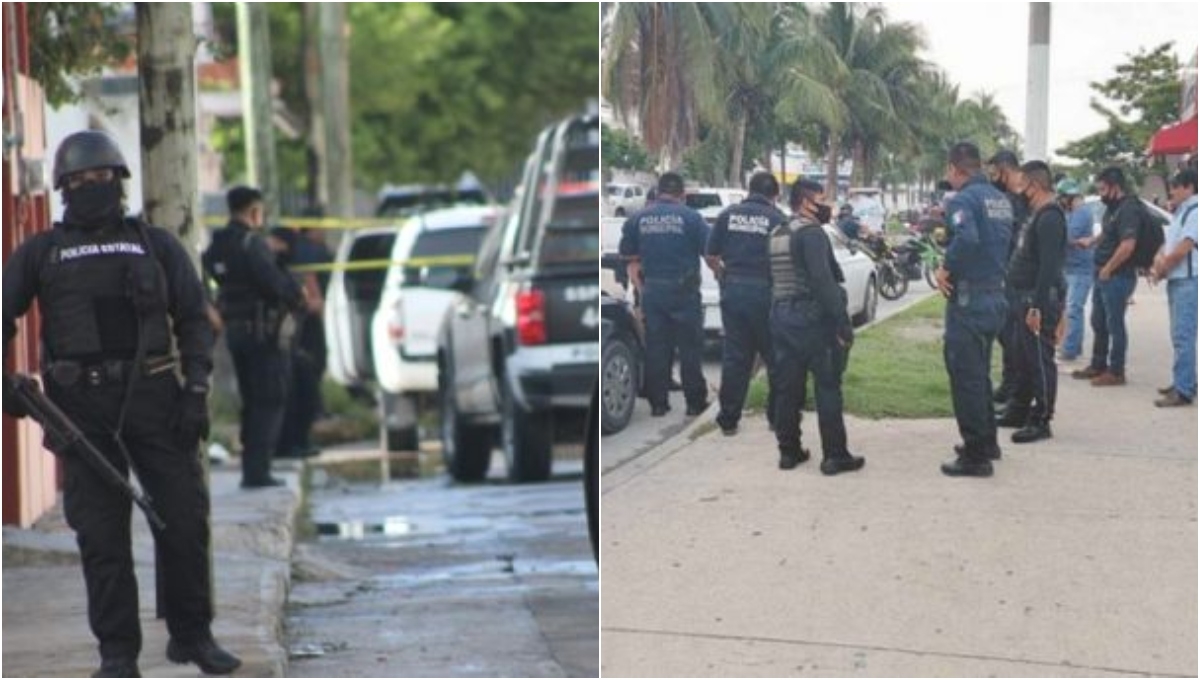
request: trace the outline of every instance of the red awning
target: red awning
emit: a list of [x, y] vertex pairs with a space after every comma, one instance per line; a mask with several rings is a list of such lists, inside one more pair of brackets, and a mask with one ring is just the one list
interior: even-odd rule
[[1192, 116], [1191, 118], [1178, 124], [1167, 127], [1161, 129], [1152, 136], [1147, 153], [1151, 155], [1177, 155], [1197, 152], [1197, 116]]

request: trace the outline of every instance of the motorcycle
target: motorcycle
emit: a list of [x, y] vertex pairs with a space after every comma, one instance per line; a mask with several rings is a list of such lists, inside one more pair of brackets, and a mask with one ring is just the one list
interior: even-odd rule
[[904, 296], [908, 290], [909, 282], [907, 275], [902, 271], [899, 258], [895, 250], [886, 241], [882, 236], [873, 235], [861, 240], [862, 251], [875, 262], [877, 288], [879, 295], [888, 300], [897, 300]]
[[933, 235], [929, 233], [920, 233], [911, 236], [893, 248], [897, 262], [897, 267], [903, 276], [910, 280], [915, 280], [924, 278], [931, 288], [936, 288], [934, 273], [940, 265], [943, 252], [942, 248], [938, 245]]

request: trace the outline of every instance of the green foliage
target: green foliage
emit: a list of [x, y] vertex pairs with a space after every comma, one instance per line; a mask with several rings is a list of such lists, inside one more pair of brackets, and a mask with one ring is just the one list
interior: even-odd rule
[[1091, 108], [1104, 117], [1109, 125], [1106, 129], [1065, 145], [1056, 153], [1082, 161], [1081, 171], [1093, 175], [1103, 167], [1115, 163], [1121, 164], [1132, 174], [1135, 182], [1140, 183], [1144, 172], [1139, 161], [1143, 159], [1151, 136], [1164, 125], [1175, 121], [1178, 115], [1179, 79], [1180, 64], [1173, 51], [1173, 44], [1168, 42], [1148, 51], [1141, 49], [1115, 68], [1115, 75], [1104, 82], [1091, 82], [1091, 88], [1106, 101], [1092, 98]]
[[602, 127], [601, 147], [603, 162], [607, 167], [632, 170], [648, 171], [652, 169], [652, 164], [648, 152], [639, 140], [623, 130], [610, 128], [606, 125]]
[[131, 36], [119, 34], [116, 29], [124, 3], [26, 3], [30, 35], [30, 55], [31, 77], [42, 85], [47, 102], [55, 107], [79, 100], [79, 95], [70, 83], [71, 76], [81, 76], [98, 73], [102, 67], [125, 60], [133, 51], [133, 43]]
[[[452, 181], [469, 169], [486, 182], [499, 182], [515, 175], [537, 132], [554, 119], [582, 110], [586, 100], [595, 96], [598, 80], [596, 53], [599, 15], [597, 6], [580, 3], [469, 3], [446, 5], [423, 3], [350, 3], [348, 8], [351, 138], [356, 187], [372, 191], [385, 183]], [[305, 31], [302, 5], [292, 3], [269, 4], [272, 69], [286, 107], [303, 120], [307, 115], [303, 63]], [[277, 140], [281, 184], [301, 188], [306, 181], [305, 141]], [[236, 23], [232, 3], [214, 3], [214, 23], [226, 53], [236, 53]], [[233, 144], [231, 169], [244, 167], [239, 148]], [[234, 135], [224, 131], [220, 143], [232, 144]]]

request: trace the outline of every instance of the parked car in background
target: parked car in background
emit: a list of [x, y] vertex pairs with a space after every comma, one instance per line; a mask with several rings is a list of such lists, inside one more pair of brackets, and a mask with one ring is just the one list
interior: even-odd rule
[[417, 450], [419, 441], [417, 422], [420, 413], [436, 405], [437, 381], [437, 335], [442, 317], [455, 296], [452, 286], [471, 272], [476, 254], [487, 231], [496, 223], [500, 210], [492, 205], [446, 208], [418, 214], [408, 220], [394, 241], [379, 303], [371, 323], [372, 366], [378, 391], [385, 439], [389, 450]]
[[349, 230], [344, 235], [337, 249], [327, 291], [324, 321], [328, 347], [327, 364], [330, 377], [343, 386], [368, 386], [375, 381], [373, 358], [371, 324], [380, 302], [393, 248], [401, 226]]
[[875, 233], [883, 233], [886, 217], [886, 212], [882, 200], [882, 190], [870, 187], [849, 188], [847, 201], [852, 207], [855, 215], [866, 228]]
[[497, 432], [507, 462], [509, 479], [518, 482], [547, 480], [552, 470], [552, 448], [557, 434], [581, 440], [599, 361], [597, 264], [599, 257], [599, 120], [594, 114], [569, 118], [542, 131], [524, 168], [522, 198], [498, 237], [486, 240], [473, 275], [456, 286], [463, 294], [445, 313], [439, 335], [438, 350], [443, 450], [448, 470], [456, 480], [478, 480], [486, 474]]
[[396, 186], [387, 186], [379, 192], [376, 213], [377, 217], [405, 217], [426, 211], [459, 205], [485, 205], [491, 202], [490, 197], [483, 186], [470, 173], [466, 173], [455, 186], [415, 184]]
[[711, 224], [724, 209], [741, 202], [748, 194], [740, 189], [708, 187], [686, 189], [684, 200], [685, 205], [697, 211]]
[[633, 183], [609, 183], [606, 187], [605, 198], [612, 207], [612, 215], [619, 217], [624, 217], [643, 208], [646, 202], [646, 190], [643, 186]]

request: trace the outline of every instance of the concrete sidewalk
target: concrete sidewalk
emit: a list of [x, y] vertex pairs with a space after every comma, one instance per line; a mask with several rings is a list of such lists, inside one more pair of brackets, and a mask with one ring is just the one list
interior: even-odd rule
[[[851, 448], [868, 459], [864, 472], [831, 478], [821, 476], [813, 460], [790, 472], [779, 472], [773, 438], [761, 418], [750, 419], [733, 439], [714, 432], [693, 439], [712, 417], [708, 414], [672, 440], [603, 476], [602, 667], [603, 676], [1024, 676], [1197, 675], [1197, 410], [1154, 408], [1155, 387], [1169, 383], [1170, 350], [1165, 292], [1142, 284], [1129, 314], [1131, 340], [1127, 387], [1094, 388], [1067, 375], [1082, 364], [1060, 367], [1059, 411], [1052, 440], [1022, 447], [1002, 439], [1003, 457], [992, 480], [949, 479], [937, 470], [958, 438], [953, 421], [847, 421]], [[805, 445], [819, 450], [814, 415], [805, 417]]]
[[[285, 672], [287, 656], [282, 644], [282, 617], [289, 584], [294, 521], [300, 500], [298, 464], [284, 463], [273, 472], [287, 481], [288, 487], [253, 491], [239, 490], [240, 472], [236, 465], [214, 466], [211, 475], [213, 558], [216, 599], [215, 638], [243, 660], [236, 677], [280, 677]], [[74, 536], [62, 518], [58, 507], [28, 531], [4, 527], [3, 608], [3, 676], [8, 677], [87, 677], [98, 667], [97, 645], [88, 628], [84, 587]], [[164, 622], [156, 621], [152, 540], [143, 517], [134, 520], [134, 554], [139, 585], [143, 641], [140, 669], [146, 677], [199, 677], [201, 673], [194, 665], [176, 666], [165, 660], [165, 649], [168, 638]]]

